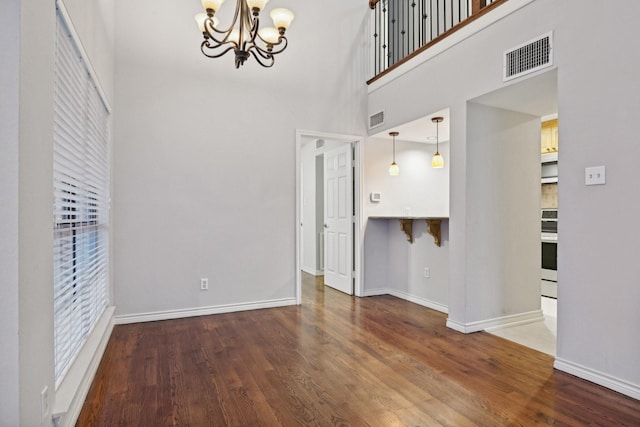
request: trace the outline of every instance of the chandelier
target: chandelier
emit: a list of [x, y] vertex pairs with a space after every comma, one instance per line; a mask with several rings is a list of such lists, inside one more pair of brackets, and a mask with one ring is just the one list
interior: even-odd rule
[[198, 26], [204, 37], [201, 47], [202, 54], [210, 58], [218, 58], [233, 50], [235, 54], [235, 67], [239, 68], [252, 55], [262, 67], [271, 67], [274, 63], [274, 56], [285, 50], [288, 44], [285, 33], [294, 17], [293, 13], [287, 9], [279, 8], [273, 9], [270, 14], [275, 26], [261, 28], [259, 15], [269, 0], [236, 0], [235, 14], [230, 25], [224, 29], [220, 27], [219, 19], [215, 15], [225, 0], [202, 0], [202, 5], [206, 11], [195, 16]]

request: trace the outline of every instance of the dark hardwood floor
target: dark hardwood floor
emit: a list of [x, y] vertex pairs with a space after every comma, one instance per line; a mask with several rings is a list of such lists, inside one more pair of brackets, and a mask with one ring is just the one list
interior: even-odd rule
[[166, 321], [116, 326], [78, 421], [77, 426], [329, 426], [520, 426], [541, 425], [570, 426], [640, 426], [640, 402], [551, 368], [554, 358], [487, 333], [460, 334], [445, 327], [446, 315], [390, 296], [352, 298], [325, 287], [312, 276], [303, 275], [303, 304], [299, 307], [278, 308]]

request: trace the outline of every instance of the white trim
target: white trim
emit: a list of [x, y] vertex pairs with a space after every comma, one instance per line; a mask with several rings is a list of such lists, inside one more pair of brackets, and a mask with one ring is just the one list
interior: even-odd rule
[[316, 276], [321, 276], [325, 273], [324, 272], [323, 270], [317, 270], [303, 266], [301, 269], [303, 271], [311, 275]]
[[535, 0], [510, 0], [496, 8], [490, 12], [472, 22], [434, 45], [425, 51], [415, 56], [375, 81], [368, 85], [368, 93], [371, 93], [405, 74], [423, 63], [428, 61], [477, 33], [511, 14]]
[[544, 316], [542, 310], [535, 310], [528, 312], [522, 313], [484, 320], [467, 323], [462, 323], [449, 319], [447, 321], [447, 327], [463, 333], [471, 333], [485, 330], [488, 332], [509, 327], [517, 326], [540, 321], [544, 321]]
[[363, 296], [362, 265], [364, 235], [363, 222], [362, 190], [363, 186], [363, 150], [364, 136], [337, 134], [297, 129], [296, 134], [295, 161], [295, 273], [296, 282], [295, 291], [296, 304], [300, 305], [302, 301], [302, 287], [300, 250], [301, 246], [301, 233], [300, 229], [301, 217], [300, 207], [301, 203], [301, 150], [303, 137], [336, 140], [354, 144], [355, 156], [354, 166], [355, 170], [353, 177], [356, 181], [354, 193], [355, 207], [355, 233], [353, 240], [355, 247], [355, 254], [353, 264], [355, 285], [354, 294], [359, 297]]
[[112, 110], [97, 74], [94, 69], [91, 61], [73, 24], [70, 16], [63, 0], [56, 0], [56, 6], [59, 11], [61, 16], [71, 35], [94, 83], [102, 101], [109, 114], [111, 114]]
[[366, 297], [384, 295], [390, 294], [390, 289], [382, 288], [377, 288], [375, 289], [368, 289], [364, 292], [363, 296]]
[[114, 326], [114, 306], [109, 306], [104, 311], [85, 343], [55, 394], [55, 403], [53, 409], [53, 416], [57, 426], [75, 426], [77, 420], [102, 358]]
[[368, 289], [363, 296], [367, 297], [371, 296], [390, 295], [419, 305], [437, 311], [448, 314], [448, 307], [445, 305], [420, 297], [400, 291], [392, 289], [386, 288], [378, 288], [376, 289]]
[[560, 358], [556, 358], [554, 364], [554, 368], [594, 383], [626, 395], [635, 399], [640, 399], [640, 385], [634, 384], [595, 370], [586, 367], [576, 363], [571, 362], [565, 359]]
[[115, 321], [116, 325], [155, 321], [168, 320], [191, 317], [235, 312], [296, 305], [296, 302], [294, 298], [279, 299], [236, 304], [232, 304], [177, 310], [171, 310], [123, 315], [116, 316]]
[[464, 324], [454, 321], [450, 319], [447, 319], [446, 323], [446, 327], [462, 333], [467, 333], [474, 332], [476, 331], [467, 331]]
[[448, 306], [439, 303], [420, 297], [409, 294], [401, 291], [395, 290], [389, 290], [389, 294], [398, 298], [420, 305], [431, 309], [437, 311], [448, 314]]

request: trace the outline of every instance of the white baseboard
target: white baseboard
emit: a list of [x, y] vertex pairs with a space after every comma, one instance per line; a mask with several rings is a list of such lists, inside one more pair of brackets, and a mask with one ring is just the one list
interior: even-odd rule
[[320, 276], [324, 275], [324, 271], [322, 270], [318, 270], [311, 268], [303, 266], [302, 265], [301, 270], [304, 272], [310, 274], [314, 276]]
[[633, 398], [640, 400], [640, 385], [634, 384], [595, 370], [586, 367], [569, 361], [568, 360], [556, 357], [554, 364], [554, 368], [594, 383], [618, 392]]
[[287, 306], [292, 305], [296, 305], [296, 298], [285, 298], [281, 299], [256, 302], [203, 307], [179, 310], [172, 310], [153, 312], [123, 315], [116, 316], [115, 321], [116, 325], [144, 322], [167, 320], [190, 317], [234, 312]]
[[462, 323], [448, 319], [447, 322], [447, 327], [463, 333], [471, 333], [481, 331], [494, 331], [499, 329], [531, 323], [544, 320], [544, 316], [542, 310], [534, 310], [534, 311], [505, 316], [491, 319], [467, 323]]
[[368, 296], [389, 295], [429, 308], [444, 313], [448, 313], [448, 307], [442, 304], [420, 297], [404, 292], [392, 289], [384, 288], [386, 289], [380, 288], [376, 289], [370, 289], [366, 290], [363, 296], [368, 297]]
[[64, 379], [56, 391], [53, 412], [53, 416], [56, 421], [56, 426], [75, 426], [77, 420], [98, 368], [110, 337], [114, 326], [114, 306], [108, 306], [93, 329]]
[[439, 303], [420, 297], [409, 294], [401, 291], [395, 290], [390, 290], [389, 293], [394, 296], [414, 303], [423, 306], [443, 313], [448, 314], [448, 306]]
[[379, 289], [368, 289], [364, 291], [363, 295], [364, 297], [373, 296], [385, 295], [390, 294], [391, 290], [389, 289], [377, 288]]

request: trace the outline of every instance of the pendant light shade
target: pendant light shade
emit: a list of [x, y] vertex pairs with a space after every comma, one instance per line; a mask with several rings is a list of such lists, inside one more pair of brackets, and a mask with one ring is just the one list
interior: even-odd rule
[[439, 152], [439, 123], [443, 121], [443, 117], [432, 117], [432, 122], [436, 123], [436, 127], [437, 131], [436, 140], [437, 144], [436, 151], [432, 159], [432, 168], [444, 168], [444, 159]]
[[432, 160], [432, 167], [435, 168], [443, 168], [444, 166], [444, 160], [442, 156], [438, 153], [440, 152], [436, 152], [433, 157]]
[[397, 132], [390, 132], [389, 135], [392, 136], [393, 140], [393, 159], [391, 164], [389, 168], [389, 175], [392, 176], [397, 176], [400, 174], [400, 170], [398, 165], [396, 164], [395, 159], [395, 137], [399, 135], [399, 133]]

